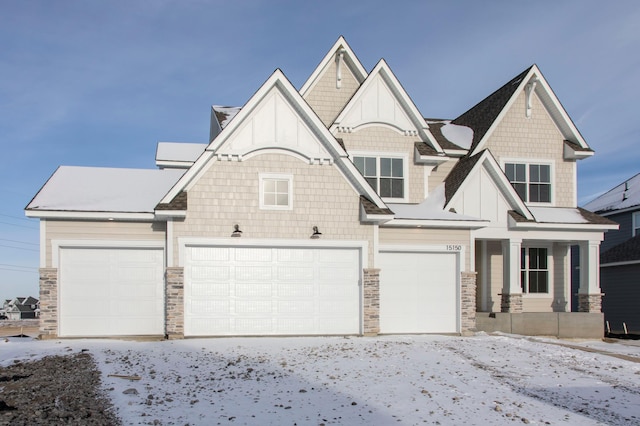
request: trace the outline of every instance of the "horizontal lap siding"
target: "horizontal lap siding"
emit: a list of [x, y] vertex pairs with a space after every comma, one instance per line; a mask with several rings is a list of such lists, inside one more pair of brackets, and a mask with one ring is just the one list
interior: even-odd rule
[[379, 241], [381, 245], [445, 245], [450, 244], [463, 246], [465, 251], [464, 266], [464, 270], [470, 270], [470, 255], [472, 248], [470, 244], [470, 232], [466, 230], [436, 229], [426, 229], [387, 227], [389, 228], [380, 227], [379, 232]]
[[166, 225], [162, 222], [130, 222], [108, 221], [69, 221], [47, 220], [45, 225], [46, 239], [46, 266], [52, 267], [52, 251], [51, 240], [104, 240], [115, 241], [119, 240], [130, 241], [142, 240], [161, 241], [165, 240]]

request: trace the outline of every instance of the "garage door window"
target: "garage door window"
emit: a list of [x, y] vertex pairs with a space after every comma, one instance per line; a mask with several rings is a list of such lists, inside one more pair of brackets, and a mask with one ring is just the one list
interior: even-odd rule
[[292, 209], [292, 175], [286, 175], [260, 174], [260, 209], [283, 210], [288, 210]]

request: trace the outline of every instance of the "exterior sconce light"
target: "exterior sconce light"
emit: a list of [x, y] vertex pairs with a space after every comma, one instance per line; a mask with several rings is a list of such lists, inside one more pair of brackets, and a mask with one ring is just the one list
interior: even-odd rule
[[231, 233], [231, 237], [240, 237], [242, 236], [242, 232], [240, 229], [238, 224], [235, 224], [234, 226], [234, 230], [232, 234]]
[[313, 239], [319, 239], [322, 234], [321, 231], [320, 233], [317, 226], [314, 226], [313, 229], [313, 233], [310, 238]]

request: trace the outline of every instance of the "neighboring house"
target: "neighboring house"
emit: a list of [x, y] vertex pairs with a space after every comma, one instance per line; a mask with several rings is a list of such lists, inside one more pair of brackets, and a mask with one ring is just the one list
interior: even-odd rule
[[8, 299], [4, 301], [3, 310], [8, 320], [35, 319], [39, 317], [39, 301], [30, 296], [28, 297], [18, 297], [14, 299]]
[[640, 334], [640, 174], [638, 174], [588, 203], [585, 208], [620, 224], [619, 230], [610, 231], [601, 245], [600, 266], [600, 282], [603, 293], [603, 312], [612, 332], [624, 332], [624, 323], [628, 332]]
[[[41, 219], [41, 329], [42, 337], [160, 335], [170, 338], [235, 335], [354, 335], [384, 333], [464, 333], [478, 329], [497, 329], [535, 334], [602, 335], [601, 293], [598, 284], [598, 250], [604, 231], [618, 227], [613, 222], [576, 207], [576, 162], [593, 154], [535, 64], [454, 120], [425, 120], [383, 59], [368, 73], [341, 36], [299, 91], [277, 69], [242, 107], [212, 107], [209, 144], [160, 143], [155, 157], [160, 170], [59, 167], [26, 208], [26, 215]], [[568, 254], [572, 243], [585, 247], [580, 287], [581, 313], [570, 313], [570, 267]]]

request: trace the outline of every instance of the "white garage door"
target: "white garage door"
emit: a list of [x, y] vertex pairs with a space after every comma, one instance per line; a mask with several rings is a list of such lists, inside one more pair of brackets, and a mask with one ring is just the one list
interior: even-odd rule
[[158, 335], [164, 335], [164, 302], [163, 249], [155, 248], [144, 249], [114, 248], [61, 248], [59, 261], [60, 275], [59, 335], [67, 337], [94, 336]]
[[378, 261], [380, 268], [380, 323], [381, 333], [449, 333], [458, 331], [458, 278], [457, 253], [381, 252]]
[[192, 336], [236, 335], [300, 335], [323, 334], [356, 334], [360, 332], [360, 252], [356, 249], [221, 247], [185, 247], [185, 335]]

